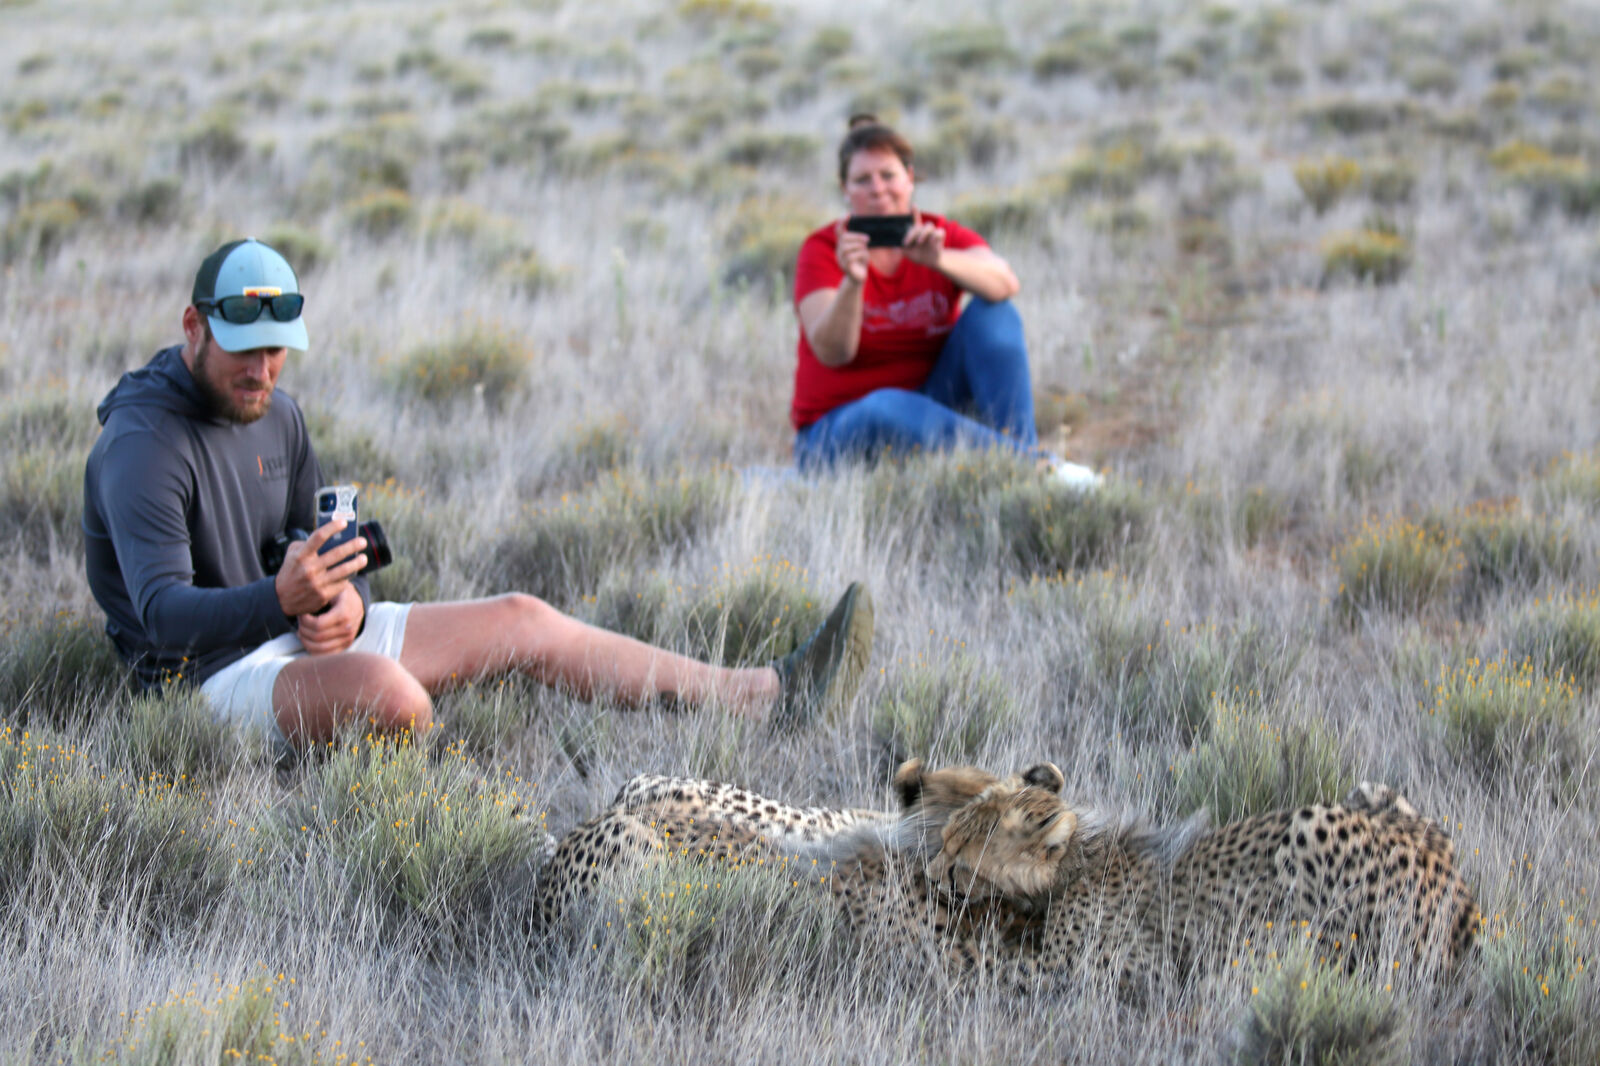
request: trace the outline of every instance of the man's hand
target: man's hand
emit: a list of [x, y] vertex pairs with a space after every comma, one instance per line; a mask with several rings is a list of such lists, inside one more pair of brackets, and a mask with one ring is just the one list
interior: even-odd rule
[[940, 227], [928, 222], [924, 222], [919, 212], [907, 233], [902, 250], [906, 257], [913, 262], [926, 267], [937, 269], [944, 249], [945, 233]]
[[838, 264], [843, 273], [858, 285], [864, 285], [867, 277], [869, 260], [868, 251], [868, 234], [846, 230], [846, 220], [840, 219], [836, 231], [836, 256]]
[[345, 521], [335, 520], [318, 527], [304, 542], [291, 542], [275, 579], [275, 590], [283, 613], [290, 617], [310, 614], [334, 602], [349, 586], [349, 580], [366, 566], [366, 556], [362, 554], [368, 543], [360, 536], [320, 556], [318, 551], [329, 539], [345, 528]]
[[330, 654], [348, 649], [359, 633], [364, 615], [364, 606], [359, 593], [346, 582], [341, 591], [327, 609], [321, 613], [299, 615], [298, 634], [300, 641], [310, 655]]

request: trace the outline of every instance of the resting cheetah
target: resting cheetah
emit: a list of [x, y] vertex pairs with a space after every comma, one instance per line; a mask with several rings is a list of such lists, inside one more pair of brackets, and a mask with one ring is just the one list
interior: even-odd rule
[[955, 900], [933, 889], [924, 872], [925, 863], [939, 849], [944, 820], [999, 778], [971, 767], [928, 771], [915, 759], [898, 770], [893, 783], [904, 809], [899, 814], [871, 810], [794, 807], [728, 784], [674, 777], [637, 776], [625, 785], [605, 812], [574, 830], [558, 844], [541, 877], [538, 919], [546, 928], [558, 922], [581, 900], [594, 898], [604, 879], [674, 855], [708, 861], [740, 861], [758, 857], [826, 860], [824, 881], [850, 926], [903, 943], [927, 944], [930, 933], [963, 969], [975, 965], [997, 926], [1013, 935], [1027, 908], [1002, 899]]
[[1471, 950], [1479, 921], [1473, 897], [1454, 865], [1452, 841], [1435, 823], [1420, 817], [1405, 799], [1385, 786], [1362, 783], [1342, 804], [1276, 811], [1213, 829], [1196, 819], [1167, 830], [1120, 822], [1093, 808], [1069, 805], [1058, 796], [1060, 775], [1034, 771], [1027, 783], [998, 782], [947, 819], [941, 851], [928, 863], [928, 876], [956, 898], [1000, 898], [1044, 908], [1040, 943], [982, 960], [1009, 983], [1026, 984], [1046, 974], [1102, 971], [1127, 992], [1219, 965], [1255, 937], [1290, 935], [1319, 939], [1321, 954], [1366, 958], [1389, 936], [1430, 969], [1449, 970]]

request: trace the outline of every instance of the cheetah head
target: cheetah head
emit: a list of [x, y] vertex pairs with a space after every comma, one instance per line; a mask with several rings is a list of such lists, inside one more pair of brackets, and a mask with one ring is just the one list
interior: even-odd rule
[[1022, 773], [987, 785], [948, 817], [941, 832], [941, 848], [928, 863], [928, 873], [933, 882], [947, 887], [954, 896], [975, 899], [990, 897], [1035, 897], [1047, 891], [1052, 885], [1078, 827], [1078, 817], [1059, 797], [1065, 780], [1060, 770], [1051, 763], [1041, 763]]

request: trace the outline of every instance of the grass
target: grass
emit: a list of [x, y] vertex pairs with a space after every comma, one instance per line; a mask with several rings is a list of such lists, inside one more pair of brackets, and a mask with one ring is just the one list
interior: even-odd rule
[[1231, 1061], [1241, 1065], [1291, 1062], [1332, 1066], [1339, 1064], [1404, 1062], [1406, 1014], [1396, 997], [1372, 986], [1365, 978], [1346, 974], [1331, 965], [1321, 964], [1301, 952], [1293, 959], [1260, 974], [1252, 992], [1248, 1014], [1237, 1035]]
[[[838, 939], [826, 916], [767, 878], [648, 901], [672, 936], [531, 937], [521, 926], [538, 843], [593, 815], [634, 772], [711, 773], [799, 803], [887, 806], [887, 764], [902, 752], [978, 760], [998, 771], [1054, 760], [1083, 801], [1167, 818], [1204, 803], [1220, 816], [1341, 797], [1353, 779], [1387, 780], [1450, 830], [1461, 870], [1489, 915], [1483, 952], [1448, 986], [1408, 973], [1393, 986], [1398, 1028], [1337, 973], [1325, 995], [1287, 985], [1251, 1060], [1592, 1061], [1592, 986], [1549, 984], [1591, 957], [1600, 836], [1594, 795], [1596, 510], [1593, 95], [1600, 27], [1584, 4], [1229, 4], [917, 6], [748, 3], [388, 5], [276, 10], [222, 34], [192, 5], [0, 3], [0, 340], [0, 721], [61, 778], [0, 793], [8, 966], [0, 981], [0, 1043], [17, 1062], [127, 1058], [214, 1063], [233, 1050], [310, 1061], [1152, 1062], [1229, 1059], [1278, 972], [1228, 971], [1136, 1008], [1098, 987], [1023, 998], [946, 981], [929, 961]], [[874, 665], [848, 715], [781, 739], [717, 712], [584, 701], [513, 676], [438, 696], [439, 731], [415, 750], [372, 752], [360, 738], [281, 768], [174, 690], [135, 700], [106, 640], [81, 567], [81, 473], [99, 401], [119, 376], [173, 341], [193, 265], [211, 246], [250, 233], [288, 250], [306, 285], [312, 348], [284, 366], [329, 478], [361, 482], [366, 513], [387, 525], [398, 561], [373, 581], [380, 596], [449, 600], [516, 589], [669, 647], [756, 662], [795, 639], [850, 579], [867, 583], [878, 607]], [[820, 479], [787, 478], [796, 324], [787, 289], [799, 238], [843, 212], [831, 149], [861, 107], [897, 123], [917, 148], [917, 206], [974, 225], [1017, 272], [1035, 396], [1071, 398], [1047, 412], [1048, 447], [1107, 475], [1098, 496], [1052, 494], [1029, 462], [995, 454], [903, 455]], [[1331, 159], [1360, 168], [1317, 217], [1294, 165]]]

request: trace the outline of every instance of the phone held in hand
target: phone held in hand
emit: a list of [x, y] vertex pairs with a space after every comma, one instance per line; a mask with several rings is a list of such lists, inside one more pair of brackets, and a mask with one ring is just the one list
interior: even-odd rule
[[900, 247], [904, 245], [905, 237], [913, 223], [913, 216], [909, 214], [897, 215], [851, 215], [846, 222], [846, 230], [867, 234], [869, 248], [882, 247]]
[[341, 519], [346, 523], [344, 528], [322, 546], [319, 553], [326, 553], [338, 546], [346, 543], [360, 535], [357, 511], [358, 488], [352, 484], [320, 487], [315, 494], [317, 526], [320, 526], [336, 519]]

